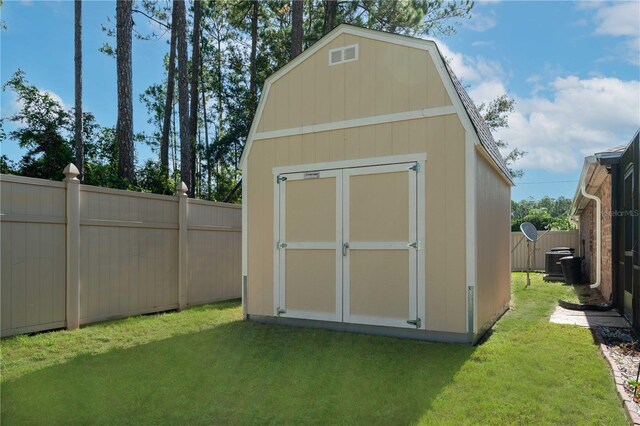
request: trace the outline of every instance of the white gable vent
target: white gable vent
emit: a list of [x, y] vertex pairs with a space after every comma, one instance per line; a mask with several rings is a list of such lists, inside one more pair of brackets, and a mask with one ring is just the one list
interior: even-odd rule
[[330, 63], [331, 65], [336, 64], [342, 62], [343, 58], [343, 50], [341, 49], [338, 49], [330, 51]]
[[354, 61], [358, 59], [358, 44], [348, 46], [329, 50], [329, 65], [336, 65], [342, 63]]
[[354, 45], [348, 47], [344, 49], [343, 54], [343, 60], [346, 61], [353, 60], [357, 59], [357, 47], [358, 46]]

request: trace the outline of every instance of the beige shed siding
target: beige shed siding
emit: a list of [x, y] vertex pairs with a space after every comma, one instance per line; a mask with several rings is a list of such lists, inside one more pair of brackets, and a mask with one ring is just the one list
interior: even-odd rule
[[[258, 132], [288, 129], [317, 124], [327, 123], [416, 110], [427, 108], [452, 105], [436, 69], [427, 52], [419, 49], [343, 34], [325, 46], [271, 85], [262, 116], [257, 128]], [[328, 65], [328, 52], [333, 48], [359, 44], [359, 60], [332, 66]], [[391, 139], [385, 139], [389, 144]]]
[[409, 298], [408, 286], [380, 285], [374, 285], [380, 283], [408, 283], [408, 257], [406, 251], [394, 250], [352, 250], [350, 262], [351, 279], [350, 286], [350, 314], [376, 317], [401, 318], [409, 318], [409, 309], [406, 302]]
[[335, 283], [336, 277], [336, 257], [335, 250], [288, 250], [287, 255], [286, 282], [295, 283], [295, 285], [287, 287], [286, 298], [285, 302], [288, 309], [296, 311], [317, 312], [333, 314], [336, 309], [336, 293], [335, 286], [327, 283]]
[[[274, 186], [273, 167], [291, 165], [426, 152], [428, 156], [424, 173], [426, 192], [426, 241], [424, 245], [426, 252], [426, 326], [428, 330], [465, 333], [466, 329], [466, 303], [464, 259], [465, 247], [465, 132], [459, 119], [454, 113], [450, 115], [323, 132], [313, 134], [260, 140], [255, 141], [248, 158], [248, 197], [245, 201], [248, 215], [248, 314], [273, 316], [273, 260], [274, 242], [273, 231], [274, 217], [273, 194]], [[327, 55], [318, 54], [322, 58], [327, 64]], [[264, 117], [272, 114], [266, 108]], [[414, 69], [415, 73], [420, 74], [422, 70]]]
[[[349, 180], [350, 192], [349, 209], [349, 236], [351, 241], [404, 241], [409, 234], [409, 223], [406, 206], [408, 206], [409, 192], [406, 171], [386, 174], [351, 176]], [[389, 223], [394, 223], [394, 227], [384, 226]]]
[[[336, 178], [324, 178], [306, 181], [302, 180], [287, 182], [287, 201], [285, 213], [287, 219], [285, 234], [289, 242], [330, 242], [336, 240]], [[321, 227], [320, 223], [326, 225]]]
[[477, 250], [476, 269], [477, 273], [476, 294], [476, 316], [475, 333], [487, 325], [510, 303], [510, 259], [508, 254], [510, 250], [510, 188], [505, 181], [483, 156], [476, 153], [477, 162], [476, 175], [477, 225], [476, 238]]

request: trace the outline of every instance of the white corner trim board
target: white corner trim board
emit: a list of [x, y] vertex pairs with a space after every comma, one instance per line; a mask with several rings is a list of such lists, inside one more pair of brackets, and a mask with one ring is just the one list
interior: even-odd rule
[[477, 244], [476, 236], [477, 220], [477, 192], [478, 190], [476, 177], [477, 173], [477, 160], [475, 146], [473, 142], [473, 135], [466, 130], [465, 135], [465, 238], [466, 240], [465, 245], [466, 285], [467, 291], [472, 291], [473, 299], [470, 300], [470, 294], [465, 298], [467, 306], [466, 312], [467, 318], [466, 324], [468, 333], [475, 333], [477, 325], [477, 299], [475, 289], [477, 281]]
[[454, 114], [457, 112], [453, 105], [448, 106], [428, 108], [397, 113], [373, 116], [341, 121], [324, 123], [299, 127], [257, 133], [253, 136], [253, 140], [259, 140], [307, 134], [319, 132], [351, 128], [402, 121], [416, 119]]

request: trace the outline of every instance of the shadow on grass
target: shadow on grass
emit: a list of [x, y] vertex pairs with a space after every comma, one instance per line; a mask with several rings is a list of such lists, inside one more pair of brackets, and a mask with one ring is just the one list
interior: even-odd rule
[[2, 338], [0, 344], [2, 355], [0, 366], [1, 375], [0, 379], [2, 383], [16, 379], [25, 374], [67, 362], [79, 356], [103, 354], [117, 349], [125, 349], [192, 333], [208, 330], [241, 318], [240, 305], [238, 301], [227, 301], [190, 308], [181, 312], [167, 312], [117, 319], [83, 326], [78, 330], [64, 330], [50, 331], [27, 335], [20, 335]]
[[1, 390], [2, 406], [1, 419], [3, 424], [58, 424], [97, 423], [108, 424], [315, 423], [404, 424], [417, 422], [439, 393], [452, 382], [455, 375], [476, 349], [468, 346], [440, 344], [352, 334], [273, 326], [235, 321], [204, 330], [125, 349], [116, 349], [103, 354], [78, 356], [65, 363], [45, 368], [4, 383]]
[[607, 303], [604, 299], [600, 292], [596, 289], [592, 289], [589, 284], [573, 284], [569, 285], [572, 289], [574, 294], [574, 298], [577, 299], [577, 303], [581, 304], [596, 305], [606, 305]]

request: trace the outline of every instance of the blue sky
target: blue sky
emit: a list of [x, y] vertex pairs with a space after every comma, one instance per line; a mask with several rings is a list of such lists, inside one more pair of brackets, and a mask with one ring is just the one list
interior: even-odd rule
[[[640, 125], [640, 2], [556, 2], [489, 1], [476, 3], [471, 20], [460, 23], [456, 35], [438, 38], [441, 49], [477, 103], [486, 102], [506, 92], [516, 100], [516, 110], [510, 117], [510, 127], [497, 132], [496, 137], [529, 153], [516, 165], [526, 172], [512, 192], [513, 200], [548, 195], [573, 197], [584, 156], [628, 142]], [[3, 83], [19, 68], [25, 71], [30, 82], [55, 95], [67, 106], [73, 105], [73, 1], [35, 1], [5, 0], [0, 12], [7, 29], [0, 32], [0, 77]], [[94, 113], [102, 125], [114, 125], [116, 120], [116, 96], [115, 61], [99, 52], [98, 48], [109, 38], [100, 30], [115, 13], [115, 3], [107, 1], [85, 1], [83, 9], [84, 109]], [[168, 47], [165, 39], [145, 41], [134, 40], [133, 54], [134, 94], [134, 125], [136, 131], [150, 131], [145, 109], [138, 101], [138, 96], [149, 85], [161, 81], [163, 73], [162, 60]], [[1, 100], [2, 117], [16, 109], [15, 95], [4, 91]], [[12, 142], [4, 142], [0, 147], [3, 153], [16, 160], [21, 152]], [[134, 19], [140, 32], [153, 30], [152, 24], [139, 15]], [[137, 148], [139, 160], [153, 155], [146, 146]]]
[[[41, 89], [54, 93], [70, 108], [74, 102], [74, 7], [72, 1], [31, 1], [5, 0], [0, 12], [7, 29], [0, 32], [1, 59], [0, 76], [3, 83], [19, 68], [25, 71], [28, 81]], [[106, 126], [115, 125], [117, 115], [116, 68], [115, 59], [97, 51], [106, 41], [115, 46], [115, 40], [108, 37], [101, 29], [101, 25], [112, 26], [107, 19], [115, 20], [115, 2], [99, 1], [83, 1], [83, 109], [94, 113], [99, 123]], [[152, 126], [147, 123], [147, 111], [137, 98], [150, 85], [161, 81], [163, 77], [163, 58], [168, 49], [167, 37], [158, 40], [142, 41], [134, 39], [133, 52], [134, 131], [151, 131]], [[10, 92], [2, 92], [2, 117], [15, 110], [15, 96]], [[153, 28], [146, 18], [133, 16], [139, 32], [150, 33]], [[17, 147], [6, 141], [1, 147], [4, 154], [15, 159], [19, 156]], [[136, 147], [141, 158], [151, 155], [147, 147]]]

